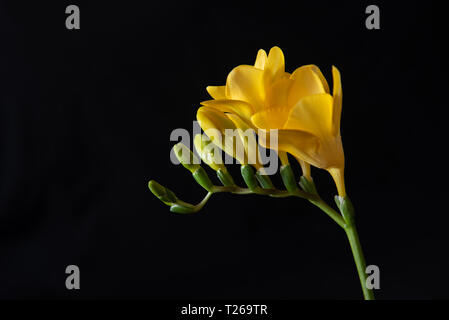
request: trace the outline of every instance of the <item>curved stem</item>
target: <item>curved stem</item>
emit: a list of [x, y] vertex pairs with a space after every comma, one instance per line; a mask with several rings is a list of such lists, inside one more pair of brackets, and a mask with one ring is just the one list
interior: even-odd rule
[[[226, 187], [215, 186], [212, 192], [228, 192], [236, 194], [256, 194], [269, 195], [275, 197], [284, 197], [295, 196], [303, 198], [304, 193], [311, 203], [318, 207], [337, 223], [340, 227], [344, 229], [349, 241], [363, 292], [365, 300], [374, 300], [374, 295], [372, 289], [368, 289], [366, 286], [367, 273], [366, 275], [366, 264], [356, 227], [353, 219], [349, 219], [346, 221], [341, 215], [318, 196], [298, 190], [292, 192], [274, 189], [257, 189], [255, 192], [247, 188], [241, 188], [236, 186]], [[351, 215], [354, 213], [349, 213], [347, 214]]]
[[208, 192], [206, 196], [204, 197], [202, 201], [195, 206], [195, 212], [196, 212], [202, 209], [212, 195], [214, 193], [212, 192]]
[[[177, 204], [192, 209], [192, 212], [197, 212], [203, 208], [213, 193], [227, 192], [235, 194], [252, 194], [267, 195], [273, 197], [287, 197], [294, 196], [307, 199], [313, 204], [319, 208], [335, 221], [338, 225], [344, 229], [348, 238], [358, 273], [365, 300], [374, 300], [374, 295], [372, 289], [367, 289], [366, 284], [367, 277], [366, 270], [366, 264], [359, 238], [353, 217], [354, 215], [352, 204], [350, 205], [339, 203], [339, 207], [342, 214], [341, 215], [320, 198], [318, 194], [314, 194], [297, 189], [293, 191], [273, 189], [268, 189], [258, 188], [251, 190], [248, 188], [243, 188], [235, 186], [213, 186], [201, 202], [196, 205], [190, 204], [178, 199]], [[350, 204], [349, 198], [343, 197], [341, 201], [346, 201]]]
[[319, 196], [312, 194], [299, 190], [292, 192], [286, 190], [270, 189], [263, 189], [261, 188], [255, 191], [253, 191], [247, 188], [243, 188], [236, 186], [223, 187], [221, 186], [214, 186], [212, 193], [229, 192], [235, 194], [254, 194], [267, 195], [278, 198], [294, 196], [308, 199], [312, 203], [318, 207], [336, 222], [340, 227], [345, 228], [346, 224], [342, 216], [320, 198]]
[[320, 198], [317, 202], [317, 200], [310, 200], [310, 202], [319, 208], [324, 212], [332, 219], [341, 227], [344, 229], [347, 227], [346, 223], [340, 214], [336, 211]]

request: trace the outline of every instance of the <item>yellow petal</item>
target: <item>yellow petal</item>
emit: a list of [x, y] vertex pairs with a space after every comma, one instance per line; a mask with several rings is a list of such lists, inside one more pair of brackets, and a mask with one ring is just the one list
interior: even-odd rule
[[319, 68], [315, 65], [310, 65], [313, 72], [314, 71], [316, 74], [320, 79], [322, 83], [324, 89], [326, 93], [330, 93], [329, 86], [326, 79]]
[[234, 124], [236, 126], [240, 139], [241, 143], [243, 144], [246, 156], [245, 163], [253, 165], [258, 169], [261, 167], [260, 161], [261, 157], [259, 153], [258, 143], [256, 137], [256, 133], [254, 129], [250, 127], [241, 119], [236, 115], [228, 112], [227, 116]]
[[291, 110], [287, 120], [284, 126], [284, 129], [291, 129], [307, 131], [321, 137], [326, 137], [331, 135], [332, 129], [332, 120], [333, 98], [328, 94], [318, 94], [316, 95], [308, 96], [300, 100]]
[[249, 123], [251, 123], [250, 119], [253, 114], [253, 109], [251, 105], [243, 101], [222, 99], [223, 100], [213, 100], [203, 101], [201, 104], [205, 106], [213, 108], [220, 111], [225, 112], [233, 113], [238, 115], [242, 118]]
[[290, 111], [288, 107], [279, 107], [277, 108], [269, 108], [259, 112], [253, 115], [251, 119], [252, 124], [258, 128], [267, 130], [274, 129], [282, 129], [287, 120], [289, 115], [289, 111]]
[[226, 97], [226, 93], [225, 95], [226, 90], [226, 86], [208, 86], [206, 89], [210, 96], [214, 99], [225, 99]]
[[333, 120], [332, 118], [333, 124], [332, 131], [333, 135], [338, 135], [340, 131], [340, 126], [342, 107], [342, 95], [341, 76], [339, 70], [334, 66], [332, 67], [333, 81]]
[[299, 102], [299, 100], [306, 96], [317, 94], [325, 93], [329, 92], [328, 86], [326, 81], [317, 67], [313, 65], [308, 65], [297, 68], [292, 74], [290, 78], [294, 81], [293, 82], [288, 99], [288, 104], [292, 106]]
[[259, 144], [263, 147], [273, 149], [279, 152], [287, 152], [300, 159], [320, 168], [322, 164], [319, 157], [317, 157], [317, 151], [320, 145], [319, 140], [316, 136], [307, 132], [296, 130], [288, 130], [282, 129], [277, 131], [278, 138], [277, 145], [272, 145], [271, 136], [275, 132], [267, 131], [263, 135], [263, 131], [259, 131]]
[[[244, 147], [240, 140], [238, 133], [235, 133], [236, 127], [232, 121], [223, 113], [212, 108], [202, 107], [197, 110], [197, 119], [202, 129], [215, 145], [219, 147], [228, 154], [238, 160], [241, 164], [245, 164]], [[231, 130], [233, 134], [228, 134]]]
[[233, 69], [228, 75], [226, 85], [226, 98], [230, 100], [240, 100], [249, 103], [253, 107], [255, 111], [260, 110], [264, 108], [266, 95], [264, 81], [264, 71], [255, 67], [246, 65], [242, 65]]
[[289, 161], [287, 153], [283, 151], [278, 151], [278, 156], [281, 161], [281, 164], [284, 165], [288, 165], [289, 163]]
[[284, 107], [288, 106], [288, 99], [289, 93], [293, 84], [293, 80], [286, 78], [282, 78], [275, 83], [268, 89], [267, 95], [268, 105], [271, 107]]
[[259, 69], [263, 70], [267, 61], [267, 55], [265, 51], [266, 50], [260, 49], [258, 52], [256, 60], [254, 66]]
[[284, 55], [282, 51], [279, 47], [276, 46], [270, 49], [265, 67], [266, 77], [266, 81], [272, 83], [280, 79], [285, 73], [285, 62]]
[[197, 112], [197, 119], [201, 127], [205, 132], [211, 129], [217, 129], [223, 134], [226, 128], [235, 129], [235, 126], [231, 120], [226, 117], [224, 113], [211, 108], [204, 107], [200, 107]]

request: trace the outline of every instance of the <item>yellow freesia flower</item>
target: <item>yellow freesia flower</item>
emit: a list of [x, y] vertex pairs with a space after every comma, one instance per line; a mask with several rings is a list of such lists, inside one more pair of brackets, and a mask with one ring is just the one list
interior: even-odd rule
[[[267, 56], [266, 52], [262, 49], [259, 50], [254, 66], [237, 66], [230, 74], [227, 83], [230, 86], [209, 86], [206, 88], [208, 92], [214, 100], [208, 100], [201, 103], [204, 106], [218, 110], [230, 114], [236, 114], [250, 127], [256, 129], [251, 121], [251, 116], [255, 114], [255, 110], [251, 103], [251, 99], [245, 99], [244, 96], [251, 97], [251, 94], [246, 94], [244, 88], [241, 90], [232, 84], [240, 78], [244, 79], [246, 73], [253, 73], [260, 82], [272, 83], [277, 77], [284, 78], [289, 78], [290, 74], [286, 72], [277, 74], [278, 65], [279, 61], [283, 61], [283, 53], [279, 48], [274, 47]], [[310, 165], [301, 159], [298, 159], [302, 167], [303, 173], [306, 177], [310, 178]], [[282, 164], [288, 164], [288, 158], [286, 152], [278, 150], [279, 157], [281, 160]], [[255, 68], [261, 71], [254, 71]], [[265, 70], [265, 73], [259, 72]], [[225, 93], [228, 92], [228, 97]]]
[[[204, 109], [219, 111], [236, 115], [251, 127], [265, 130], [278, 129], [278, 151], [287, 152], [299, 159], [319, 168], [327, 169], [335, 181], [340, 196], [346, 196], [344, 181], [344, 156], [340, 132], [340, 121], [342, 105], [342, 94], [340, 74], [336, 67], [332, 67], [333, 81], [333, 94], [331, 95], [327, 82], [317, 65], [307, 65], [298, 68], [291, 74], [285, 72], [285, 65], [284, 56], [280, 48], [274, 46], [267, 56], [264, 50], [259, 50], [254, 66], [242, 65], [235, 68], [229, 73], [225, 86], [209, 87], [206, 89], [214, 99], [202, 103]], [[266, 143], [262, 146], [269, 148], [269, 139], [265, 139]]]

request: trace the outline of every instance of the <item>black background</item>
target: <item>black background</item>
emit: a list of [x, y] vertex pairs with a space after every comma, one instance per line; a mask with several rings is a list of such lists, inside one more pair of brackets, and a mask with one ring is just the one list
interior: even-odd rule
[[[215, 195], [198, 215], [173, 215], [147, 188], [148, 181], [153, 178], [172, 189], [184, 200], [197, 203], [205, 194], [185, 169], [170, 163], [170, 132], [177, 127], [190, 130], [200, 101], [208, 99], [206, 85], [224, 85], [227, 73], [238, 64], [253, 64], [258, 49], [278, 45], [284, 50], [288, 72], [303, 64], [317, 64], [331, 83], [331, 65], [336, 65], [342, 73], [343, 93], [342, 137], [345, 149], [347, 189], [355, 205], [360, 236], [368, 263], [381, 267], [381, 290], [375, 291], [378, 299], [449, 299], [449, 265], [445, 175], [447, 106], [447, 36], [443, 10], [439, 2], [294, 1], [232, 6], [226, 2], [100, 2], [73, 2], [81, 7], [81, 30], [66, 30], [65, 25], [67, 2], [41, 3], [10, 2], [0, 4], [0, 298], [151, 298], [360, 299], [362, 295], [350, 249], [343, 231], [317, 208], [299, 199], [276, 199], [254, 196]], [[72, 263], [81, 268], [81, 291], [65, 289], [65, 268]], [[327, 173], [315, 169], [313, 173], [321, 194], [331, 202], [335, 189]], [[381, 30], [365, 29], [365, 7], [370, 4], [380, 5]]]

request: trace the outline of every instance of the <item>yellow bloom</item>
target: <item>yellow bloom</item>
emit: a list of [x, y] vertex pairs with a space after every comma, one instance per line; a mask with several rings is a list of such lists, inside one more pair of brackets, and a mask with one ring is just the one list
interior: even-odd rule
[[[204, 106], [218, 110], [223, 112], [236, 114], [250, 127], [256, 129], [251, 121], [251, 118], [261, 105], [268, 105], [266, 102], [265, 88], [269, 89], [271, 84], [280, 79], [288, 79], [291, 75], [284, 71], [284, 59], [282, 51], [277, 47], [273, 47], [268, 56], [264, 50], [260, 48], [254, 66], [255, 67], [244, 65], [234, 68], [229, 75], [225, 86], [208, 86], [207, 91], [214, 100], [208, 100], [201, 103]], [[303, 173], [306, 177], [310, 178], [310, 165], [299, 158]], [[283, 165], [288, 164], [287, 153], [279, 149], [278, 153]], [[255, 83], [260, 84], [259, 88], [252, 88]], [[271, 93], [270, 97], [275, 96]]]
[[[340, 196], [345, 196], [344, 175], [344, 156], [340, 132], [340, 121], [342, 105], [342, 94], [340, 74], [337, 68], [332, 67], [333, 81], [333, 94], [331, 95], [327, 82], [319, 68], [314, 65], [307, 65], [298, 68], [291, 74], [285, 72], [284, 56], [280, 48], [274, 46], [267, 56], [264, 50], [259, 50], [254, 66], [242, 65], [235, 68], [229, 73], [225, 86], [210, 87], [206, 89], [214, 99], [202, 103], [205, 108], [236, 115], [245, 122], [248, 126], [265, 130], [278, 129], [278, 150], [292, 154], [299, 160], [304, 161], [314, 166], [328, 170], [335, 180]], [[269, 139], [265, 139], [267, 143], [263, 146], [269, 148]]]

